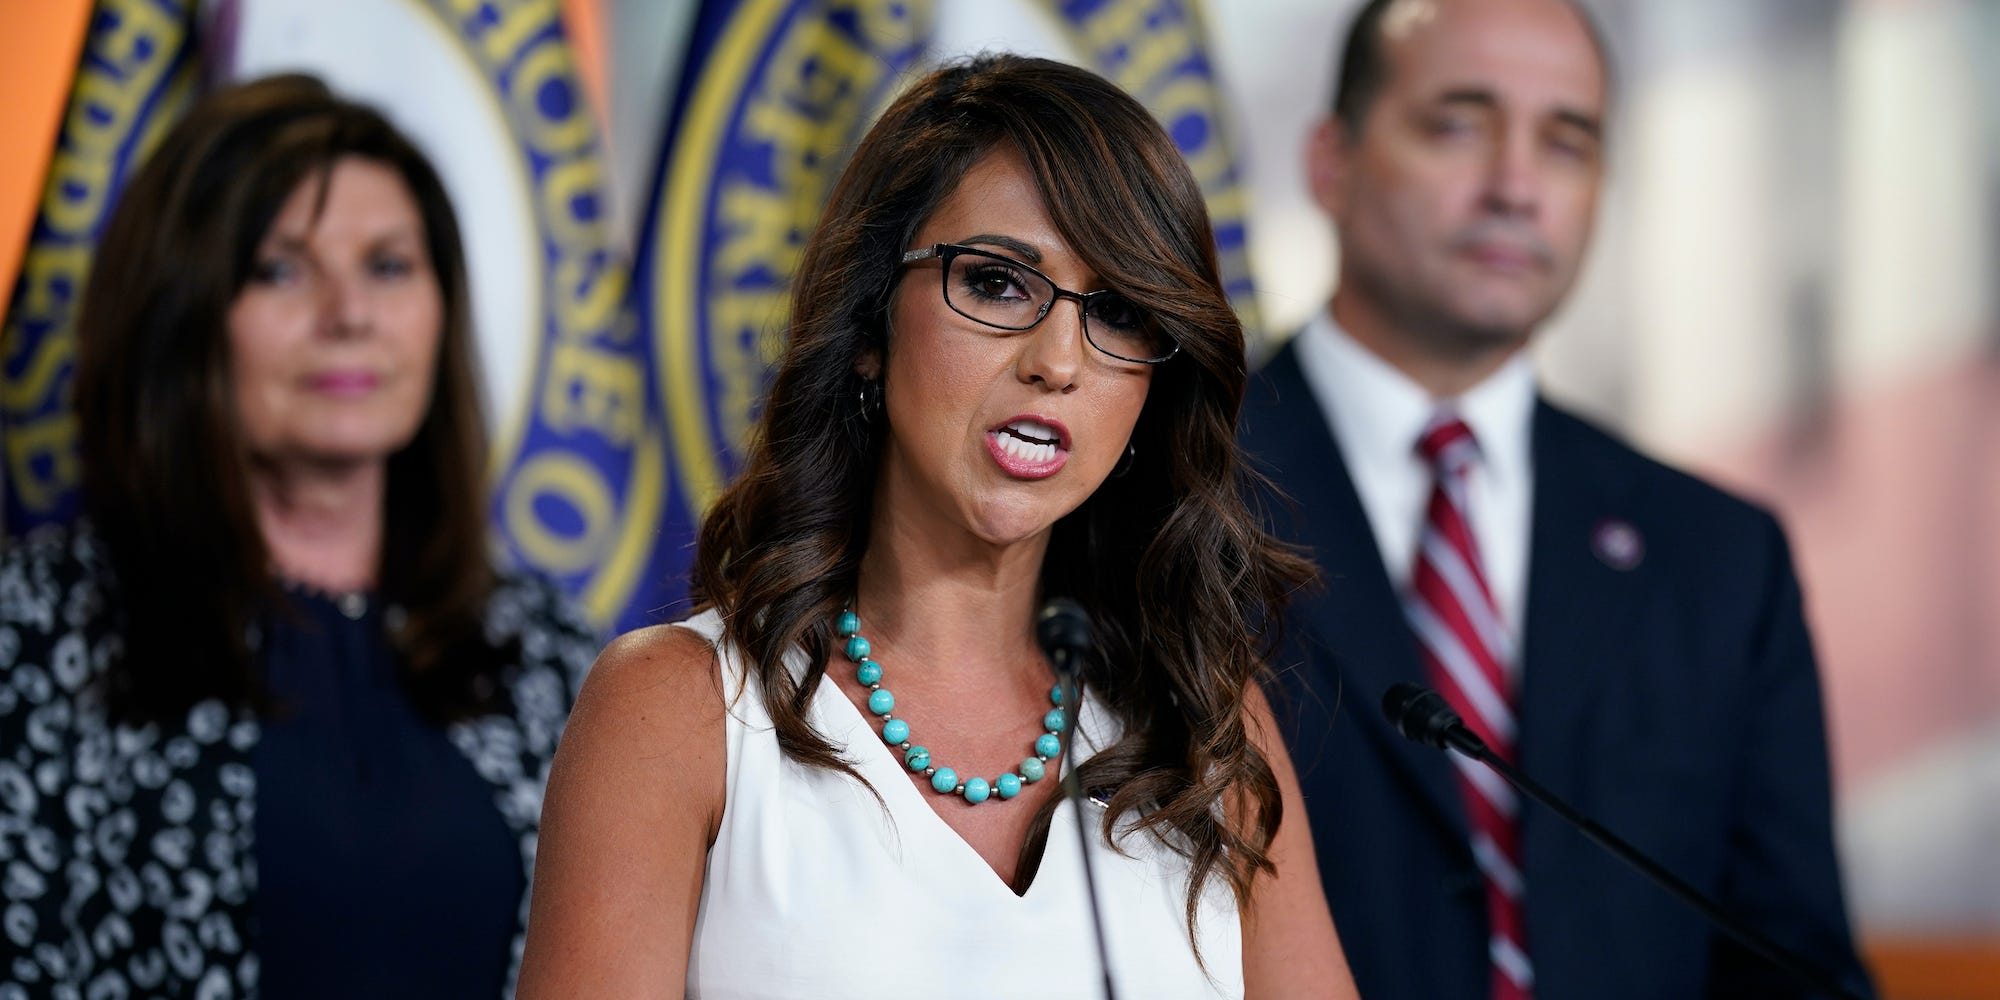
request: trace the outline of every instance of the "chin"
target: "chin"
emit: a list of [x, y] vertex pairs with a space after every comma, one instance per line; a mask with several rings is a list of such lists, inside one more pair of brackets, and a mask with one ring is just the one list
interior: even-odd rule
[[1468, 345], [1484, 347], [1512, 346], [1526, 341], [1551, 311], [1539, 304], [1486, 302], [1472, 305], [1457, 312], [1455, 325]]
[[415, 438], [413, 434], [377, 433], [323, 434], [298, 441], [291, 452], [300, 458], [320, 464], [363, 464], [382, 461], [408, 445]]
[[1005, 518], [1001, 519], [987, 519], [972, 523], [973, 534], [983, 542], [996, 547], [1004, 547], [1028, 541], [1050, 530], [1054, 522], [1050, 520], [1036, 520]]
[[1059, 519], [1075, 508], [1074, 504], [1059, 508], [1044, 500], [1039, 502], [995, 502], [968, 513], [967, 521], [975, 535], [983, 541], [996, 546], [1005, 546], [1028, 541], [1048, 533]]

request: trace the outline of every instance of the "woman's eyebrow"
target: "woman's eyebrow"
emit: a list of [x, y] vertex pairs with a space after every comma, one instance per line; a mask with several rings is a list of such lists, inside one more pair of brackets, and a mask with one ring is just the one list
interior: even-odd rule
[[961, 241], [961, 245], [972, 245], [981, 244], [994, 246], [1007, 250], [1023, 259], [1026, 263], [1037, 264], [1042, 263], [1042, 253], [1032, 245], [1013, 237], [995, 234], [981, 234], [969, 237]]

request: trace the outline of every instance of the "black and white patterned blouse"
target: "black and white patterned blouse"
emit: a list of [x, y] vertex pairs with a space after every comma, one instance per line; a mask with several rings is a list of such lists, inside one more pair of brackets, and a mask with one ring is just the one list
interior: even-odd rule
[[[254, 837], [257, 781], [250, 761], [261, 736], [257, 720], [214, 699], [193, 706], [180, 727], [108, 723], [93, 691], [118, 643], [101, 591], [109, 564], [90, 533], [43, 529], [0, 555], [0, 1000], [46, 996], [101, 1000], [158, 996], [208, 998], [255, 997], [260, 976], [250, 920], [257, 887]], [[591, 631], [547, 583], [523, 576], [503, 575], [485, 613], [489, 640], [519, 637], [522, 663], [509, 677], [512, 712], [455, 723], [446, 735], [491, 789], [493, 803], [518, 843], [524, 875], [532, 868], [543, 791], [559, 734], [582, 678], [599, 647]], [[528, 902], [522, 894], [506, 980], [511, 989], [521, 954]]]

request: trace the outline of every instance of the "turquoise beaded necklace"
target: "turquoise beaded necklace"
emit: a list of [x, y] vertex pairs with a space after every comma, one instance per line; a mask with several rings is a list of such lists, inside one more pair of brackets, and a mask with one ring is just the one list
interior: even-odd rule
[[882, 684], [882, 666], [870, 657], [871, 643], [861, 635], [858, 614], [845, 609], [836, 620], [835, 631], [845, 641], [844, 654], [854, 663], [856, 680], [869, 691], [867, 709], [881, 719], [881, 739], [904, 754], [904, 764], [910, 771], [924, 773], [937, 793], [961, 796], [968, 803], [978, 804], [997, 794], [1002, 801], [1017, 796], [1024, 785], [1044, 778], [1047, 761], [1061, 754], [1061, 734], [1067, 722], [1061, 684], [1053, 686], [1049, 695], [1053, 706], [1041, 720], [1046, 731], [1034, 741], [1033, 755], [1023, 759], [1017, 773], [1007, 772], [990, 781], [979, 776], [961, 780], [953, 768], [932, 765], [929, 749], [912, 743], [909, 723], [892, 715], [895, 698]]

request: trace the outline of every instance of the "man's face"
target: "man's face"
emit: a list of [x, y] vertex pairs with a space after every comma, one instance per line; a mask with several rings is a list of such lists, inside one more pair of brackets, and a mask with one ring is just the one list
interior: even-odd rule
[[1603, 65], [1587, 28], [1576, 12], [1556, 0], [1403, 0], [1384, 20], [1387, 77], [1356, 130], [1329, 121], [1313, 139], [1312, 178], [1316, 196], [1332, 217], [1341, 241], [1341, 291], [1393, 329], [1488, 348], [1521, 343], [1558, 305], [1574, 282], [1593, 224], [1602, 171], [1600, 145], [1605, 89]]

